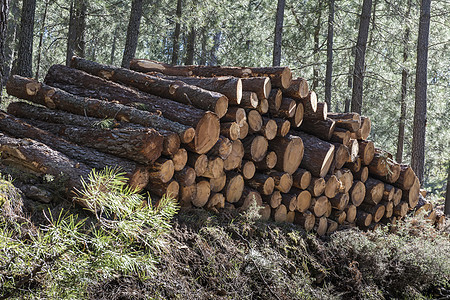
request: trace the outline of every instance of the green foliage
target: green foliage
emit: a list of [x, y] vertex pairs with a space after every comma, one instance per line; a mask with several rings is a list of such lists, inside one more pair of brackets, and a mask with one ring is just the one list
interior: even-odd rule
[[86, 298], [88, 286], [120, 276], [132, 276], [144, 280], [154, 272], [158, 254], [165, 246], [164, 237], [171, 227], [170, 220], [177, 211], [177, 206], [172, 199], [162, 197], [157, 206], [152, 206], [150, 199], [147, 199], [126, 187], [126, 181], [122, 174], [113, 169], [106, 169], [100, 172], [93, 170], [87, 182], [83, 182], [83, 188], [79, 193], [79, 199], [83, 200], [90, 212], [94, 214], [95, 219], [79, 219], [78, 215], [62, 211], [55, 217], [50, 214], [47, 218], [48, 224], [23, 237], [23, 226], [4, 217], [0, 218], [0, 296], [5, 297], [30, 297], [59, 299], [66, 298]]

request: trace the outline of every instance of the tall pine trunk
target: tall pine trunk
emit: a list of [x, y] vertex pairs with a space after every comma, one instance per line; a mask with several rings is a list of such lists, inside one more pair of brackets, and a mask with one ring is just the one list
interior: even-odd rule
[[32, 77], [32, 63], [33, 43], [34, 23], [36, 3], [36, 0], [23, 0], [23, 4], [21, 17], [21, 21], [20, 32], [18, 37], [19, 43], [18, 49], [17, 66], [15, 73], [22, 76], [27, 77]]
[[[404, 135], [406, 119], [406, 105], [407, 89], [408, 71], [405, 65], [407, 61], [409, 54], [408, 44], [409, 42], [410, 30], [407, 21], [403, 39], [403, 63], [401, 87], [400, 113], [399, 126], [396, 157], [397, 162], [401, 163], [403, 159], [404, 139]], [[405, 18], [407, 20], [409, 19], [411, 4], [411, 0], [409, 0], [407, 6], [408, 4], [407, 12]]]
[[85, 36], [86, 18], [87, 4], [86, 0], [73, 0], [71, 3], [70, 9], [69, 26], [67, 42], [66, 63], [69, 67], [72, 56], [76, 55], [81, 57], [85, 57], [85, 41], [84, 34]]
[[4, 50], [5, 59], [4, 64], [2, 71], [2, 75], [1, 88], [5, 85], [13, 67], [13, 65], [17, 51], [17, 46], [16, 38], [18, 33], [20, 14], [20, 10], [18, 0], [10, 0], [8, 8], [12, 17], [8, 19], [7, 30], [5, 40], [6, 38], [6, 42]]
[[446, 191], [445, 204], [444, 211], [445, 215], [450, 216], [450, 160], [448, 163], [448, 173], [447, 182]]
[[210, 55], [210, 61], [209, 65], [216, 66], [218, 63], [217, 51], [219, 50], [221, 39], [222, 34], [219, 30], [214, 36], [213, 41], [214, 39], [213, 47], [211, 48]]
[[[4, 74], [6, 59], [5, 54], [6, 38], [7, 28], [7, 24], [9, 9], [9, 0], [1, 0], [0, 5], [0, 82], [2, 82]], [[2, 100], [2, 88], [0, 85], [0, 104]]]
[[136, 52], [138, 40], [140, 23], [142, 15], [143, 0], [133, 0], [131, 9], [129, 22], [127, 32], [126, 40], [122, 62], [122, 67], [129, 68], [130, 61], [134, 58]]
[[319, 53], [319, 38], [321, 26], [322, 6], [322, 2], [323, 1], [319, 0], [318, 5], [317, 17], [316, 15], [317, 22], [314, 31], [314, 45], [313, 54], [314, 58], [313, 73], [313, 81], [312, 90], [316, 90], [319, 84], [319, 71], [318, 67], [320, 63], [319, 62], [320, 58]]
[[424, 175], [425, 147], [425, 133], [427, 107], [427, 73], [428, 51], [429, 30], [430, 24], [430, 12], [431, 0], [422, 0], [420, 10], [420, 18], [417, 48], [416, 80], [415, 85], [415, 106], [413, 132], [411, 166], [418, 177], [421, 183], [423, 183]]
[[177, 0], [176, 17], [176, 23], [173, 38], [173, 46], [171, 63], [174, 65], [177, 64], [178, 60], [179, 48], [179, 40], [181, 28], [181, 23], [180, 25], [182, 13], [182, 0]]
[[330, 108], [331, 106], [331, 93], [332, 79], [333, 57], [333, 51], [334, 17], [334, 0], [329, 0], [329, 8], [328, 23], [327, 46], [327, 61], [326, 66], [325, 89], [325, 101]]
[[351, 107], [351, 111], [361, 114], [362, 106], [364, 70], [365, 64], [365, 56], [368, 34], [370, 19], [371, 10], [372, 4], [372, 0], [363, 0], [362, 12], [360, 18], [360, 22], [358, 35], [356, 48], [354, 69], [353, 74], [353, 85]]
[[196, 31], [194, 26], [192, 26], [188, 34], [186, 48], [185, 66], [186, 65], [193, 65], [194, 61], [195, 47]]
[[43, 39], [45, 27], [46, 20], [49, 1], [47, 0], [45, 3], [43, 15], [41, 21], [41, 27], [39, 35], [38, 55], [37, 57], [36, 68], [35, 79], [38, 80], [39, 78], [40, 67], [41, 61], [41, 56], [43, 43]]
[[276, 15], [276, 20], [274, 38], [273, 59], [273, 66], [280, 66], [281, 60], [282, 39], [283, 23], [284, 16], [285, 0], [278, 0], [277, 10]]

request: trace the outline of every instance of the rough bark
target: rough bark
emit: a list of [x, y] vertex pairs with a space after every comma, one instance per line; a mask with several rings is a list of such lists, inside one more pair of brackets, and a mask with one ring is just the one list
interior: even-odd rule
[[84, 57], [85, 53], [85, 42], [84, 35], [85, 37], [86, 18], [87, 2], [84, 0], [74, 0], [71, 1], [69, 21], [69, 25], [67, 42], [66, 59], [66, 65], [69, 65], [71, 59], [73, 55]]
[[334, 10], [335, 6], [334, 4], [335, 0], [331, 0], [327, 2], [329, 6], [328, 17], [328, 22], [327, 45], [327, 59], [326, 66], [325, 89], [325, 101], [327, 105], [331, 107], [331, 96], [332, 78], [333, 56], [333, 45], [334, 23]]
[[335, 123], [332, 119], [327, 118], [325, 121], [321, 120], [314, 120], [308, 119], [303, 121], [299, 128], [301, 130], [312, 135], [316, 136], [321, 139], [328, 141], [330, 140], [332, 136], [335, 129], [336, 124]]
[[354, 68], [353, 75], [353, 85], [351, 105], [351, 111], [361, 114], [362, 107], [363, 89], [363, 84], [365, 64], [365, 56], [369, 27], [370, 17], [372, 4], [372, 0], [364, 0], [363, 2], [358, 35], [356, 47], [356, 51]]
[[300, 189], [305, 190], [307, 189], [311, 182], [311, 173], [308, 171], [304, 169], [299, 168], [292, 174], [293, 182], [293, 187], [299, 188]]
[[9, 12], [9, 0], [2, 0], [0, 3], [0, 103], [2, 102], [2, 98], [3, 82], [5, 75], [6, 58], [5, 54], [7, 31], [7, 24]]
[[[7, 86], [7, 90], [10, 95], [52, 108], [66, 111], [77, 114], [100, 118], [113, 118], [120, 121], [124, 121], [139, 124], [145, 127], [151, 127], [175, 132], [179, 134], [182, 141], [186, 143], [193, 140], [196, 132], [193, 128], [167, 119], [158, 114], [145, 111], [115, 103], [95, 99], [79, 97], [68, 93], [62, 90], [28, 79], [18, 76], [14, 76], [9, 79]], [[213, 137], [214, 143], [211, 142], [211, 137], [204, 135], [205, 141], [196, 136], [196, 145], [198, 145], [199, 152], [207, 152], [214, 144], [218, 140]], [[201, 121], [197, 127], [201, 126], [205, 128], [209, 128], [210, 122], [219, 127], [217, 118], [212, 114]]]
[[289, 97], [296, 100], [299, 100], [308, 96], [309, 91], [309, 87], [306, 79], [302, 78], [303, 77], [299, 77], [297, 78], [292, 80], [291, 85], [286, 89], [282, 89], [283, 95], [287, 97]]
[[39, 34], [39, 41], [38, 48], [37, 52], [38, 52], [37, 58], [36, 67], [35, 79], [38, 80], [39, 79], [40, 71], [41, 58], [43, 42], [45, 26], [46, 24], [47, 14], [49, 2], [50, 1], [46, 0], [44, 6], [44, 11], [42, 17], [40, 21], [41, 22], [41, 26]]
[[445, 215], [450, 216], [450, 164], [449, 162], [448, 167], [447, 183], [446, 188], [445, 204], [444, 211]]
[[176, 15], [176, 21], [174, 33], [173, 38], [173, 45], [171, 63], [173, 64], [177, 64], [178, 60], [179, 46], [179, 38], [181, 29], [181, 25], [182, 7], [182, 0], [177, 0]]
[[36, 3], [36, 0], [24, 0], [22, 6], [21, 21], [20, 30], [18, 38], [18, 47], [17, 66], [15, 71], [15, 75], [16, 74], [27, 77], [32, 77], [32, 65], [33, 43], [34, 23]]
[[277, 157], [277, 162], [274, 169], [292, 174], [296, 171], [302, 161], [303, 157], [304, 149], [304, 145], [302, 139], [294, 133], [295, 134], [289, 134], [284, 137], [277, 137], [271, 141], [269, 145], [269, 149], [275, 152]]
[[417, 49], [416, 79], [415, 84], [415, 107], [414, 116], [413, 135], [411, 161], [411, 166], [419, 179], [420, 183], [423, 183], [424, 177], [425, 149], [425, 137], [427, 118], [427, 76], [428, 50], [430, 19], [430, 12], [431, 0], [421, 0], [420, 19]]
[[133, 0], [131, 5], [131, 9], [128, 26], [126, 39], [122, 61], [121, 66], [125, 68], [129, 68], [130, 62], [134, 57], [136, 53], [137, 46], [139, 33], [140, 22], [142, 16], [143, 0]]
[[253, 160], [255, 162], [259, 162], [263, 160], [266, 155], [268, 147], [268, 143], [267, 139], [262, 136], [258, 135], [252, 135], [254, 136], [249, 136], [245, 138], [242, 142], [244, 147], [245, 154], [244, 157], [249, 160]]
[[280, 66], [281, 60], [282, 39], [283, 23], [284, 16], [285, 0], [278, 0], [276, 16], [275, 28], [274, 37], [273, 60], [273, 66]]
[[196, 32], [194, 25], [193, 27], [192, 25], [187, 36], [186, 53], [185, 62], [184, 60], [185, 65], [193, 65], [194, 61], [195, 48]]
[[104, 65], [77, 57], [72, 57], [71, 66], [78, 69], [99, 77], [116, 82], [131, 86], [145, 92], [165, 98], [173, 100], [180, 103], [191, 105], [198, 108], [215, 112], [221, 118], [226, 113], [228, 105], [228, 99], [220, 93], [208, 91], [198, 87], [186, 84], [181, 81], [173, 81], [164, 79], [154, 76], [152, 76], [122, 68]]
[[255, 92], [259, 100], [266, 99], [268, 98], [272, 89], [271, 80], [267, 77], [252, 77], [250, 78], [242, 78], [242, 90], [245, 91]]

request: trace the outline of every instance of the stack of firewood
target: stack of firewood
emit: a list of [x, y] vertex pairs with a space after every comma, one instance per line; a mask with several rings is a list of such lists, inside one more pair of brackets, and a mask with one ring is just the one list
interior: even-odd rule
[[50, 68], [43, 83], [17, 76], [11, 77], [7, 85], [7, 93], [38, 105], [16, 102], [10, 103], [7, 113], [0, 111], [0, 148], [3, 162], [17, 164], [31, 171], [57, 175], [63, 173], [68, 179], [68, 189], [80, 187], [79, 178], [87, 175], [92, 168], [119, 166], [127, 175], [130, 186], [140, 190], [144, 189], [157, 196], [168, 194], [178, 199], [182, 207], [204, 207], [211, 210], [230, 209], [246, 210], [254, 200], [261, 208], [261, 218], [300, 224], [307, 230], [316, 230], [320, 235], [334, 231], [341, 225], [356, 225], [362, 228], [372, 228], [395, 221], [417, 207], [426, 212], [431, 222], [444, 222], [427, 201], [419, 201], [420, 182], [410, 167], [396, 163], [390, 154], [374, 147], [374, 142], [367, 140], [371, 127], [370, 119], [354, 113], [329, 113], [325, 102], [318, 102], [316, 94], [309, 90], [306, 80], [301, 78], [293, 79], [289, 67], [252, 68], [209, 66], [174, 66], [148, 60], [134, 59], [131, 64], [131, 70], [104, 65], [74, 56], [70, 67], [55, 65]]

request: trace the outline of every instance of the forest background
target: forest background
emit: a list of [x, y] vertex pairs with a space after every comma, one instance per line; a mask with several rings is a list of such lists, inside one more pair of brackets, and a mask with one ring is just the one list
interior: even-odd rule
[[[23, 73], [17, 69], [26, 68], [28, 75], [42, 80], [48, 68], [55, 63], [62, 64], [73, 54], [103, 63], [123, 65], [130, 46], [136, 48], [135, 57], [152, 59], [168, 63], [243, 66], [272, 66], [277, 8], [277, 1], [263, 0], [234, 1], [230, 0], [136, 0], [132, 1], [112, 0], [65, 0], [10, 0], [7, 20], [3, 78], [3, 85], [10, 73]], [[372, 0], [371, 7], [365, 61], [362, 113], [372, 119], [372, 131], [370, 139], [405, 163], [410, 163], [412, 150], [416, 61], [421, 0]], [[330, 106], [329, 110], [339, 112], [350, 111], [357, 39], [363, 2], [354, 0], [308, 1], [280, 0], [284, 7], [284, 20], [282, 24], [281, 64], [291, 68], [295, 77], [300, 76], [307, 79], [311, 89], [315, 90], [320, 101], [325, 101], [326, 60], [330, 61], [330, 44], [333, 50]], [[450, 172], [450, 51], [450, 1], [436, 0], [431, 3], [431, 11], [428, 53], [428, 77], [424, 188], [438, 196], [443, 196]], [[34, 27], [31, 33], [21, 30], [22, 4], [29, 12], [28, 22]], [[32, 41], [30, 61], [18, 57], [24, 40]], [[399, 125], [402, 121], [401, 113], [403, 102], [405, 131], [402, 152], [399, 148]], [[134, 17], [136, 39], [126, 44], [128, 29]], [[333, 29], [333, 38], [328, 38], [329, 28]], [[402, 80], [405, 87], [402, 98]]]

